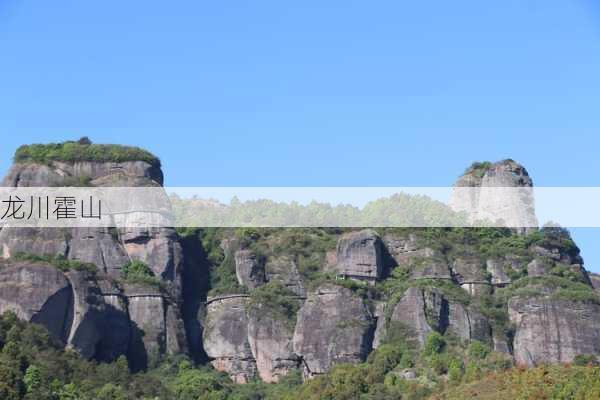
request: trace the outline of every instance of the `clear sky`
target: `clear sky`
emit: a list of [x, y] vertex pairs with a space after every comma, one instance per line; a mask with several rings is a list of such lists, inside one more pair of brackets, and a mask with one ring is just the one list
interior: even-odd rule
[[[494, 160], [511, 157], [525, 165], [538, 186], [600, 186], [598, 148], [600, 137], [600, 7], [595, 0], [412, 1], [149, 1], [46, 1], [0, 0], [0, 172], [8, 169], [14, 149], [22, 143], [60, 141], [87, 135], [94, 141], [142, 145], [162, 157], [167, 186], [311, 185], [344, 186], [448, 186], [473, 160]], [[575, 236], [590, 269], [600, 271], [599, 231], [577, 230]]]

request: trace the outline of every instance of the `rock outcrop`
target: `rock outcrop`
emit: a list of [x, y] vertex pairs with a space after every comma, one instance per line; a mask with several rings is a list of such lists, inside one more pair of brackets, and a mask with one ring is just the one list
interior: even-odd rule
[[38, 323], [46, 327], [53, 336], [66, 344], [72, 326], [72, 310], [71, 305], [73, 296], [73, 292], [69, 281], [63, 273], [47, 263], [11, 262], [2, 261], [0, 269], [0, 314], [10, 310], [22, 319]]
[[[5, 228], [0, 231], [1, 256], [10, 262], [13, 275], [22, 277], [22, 291], [38, 292], [39, 302], [52, 289], [40, 287], [39, 279], [47, 279], [51, 282], [68, 282], [61, 290], [64, 295], [50, 296], [49, 302], [29, 309], [37, 312], [14, 309], [24, 318], [42, 322], [55, 336], [87, 358], [109, 361], [123, 354], [136, 354], [136, 360], [129, 359], [139, 368], [145, 368], [145, 362], [140, 362], [140, 354], [154, 354], [158, 356], [185, 351], [185, 336], [178, 310], [181, 304], [180, 285], [182, 262], [182, 253], [175, 230], [171, 228], [143, 228], [125, 229], [88, 227], [68, 228]], [[3, 185], [14, 187], [85, 186], [109, 187], [142, 186], [160, 187], [164, 179], [159, 164], [145, 161], [99, 162], [90, 160], [73, 162], [54, 161], [43, 163], [30, 161], [14, 163], [3, 181]], [[124, 293], [115, 282], [121, 279], [121, 268], [132, 260], [139, 260], [147, 264], [157, 277], [166, 283], [167, 295], [140, 296], [138, 288], [132, 293]], [[30, 271], [41, 271], [40, 267], [10, 261], [20, 253], [56, 257], [92, 264], [97, 267], [97, 274], [80, 271], [60, 272], [50, 266], [37, 275]], [[0, 286], [7, 285], [6, 296], [0, 293], [0, 302], [8, 307], [11, 277], [1, 281]], [[47, 316], [47, 307], [51, 307], [52, 321]], [[68, 294], [69, 305], [62, 298]]]
[[269, 310], [269, 305], [258, 305], [248, 310], [248, 339], [256, 364], [259, 377], [264, 381], [271, 383], [276, 382], [283, 376], [287, 375], [290, 371], [298, 368], [300, 364], [300, 357], [294, 352], [293, 345], [293, 327], [289, 326], [283, 318], [274, 315]]
[[309, 294], [307, 299], [299, 312], [293, 339], [294, 352], [301, 357], [305, 376], [310, 377], [325, 373], [336, 363], [353, 363], [364, 361], [372, 348], [373, 335], [375, 327], [375, 319], [362, 299], [350, 290], [336, 285], [326, 284]]
[[536, 217], [532, 187], [533, 183], [526, 169], [515, 161], [508, 159], [495, 163], [475, 163], [456, 181], [449, 205], [455, 211], [462, 211], [466, 213], [470, 221], [487, 220], [492, 222], [503, 221], [504, 226], [517, 228], [520, 232], [526, 232], [527, 228], [538, 227], [538, 222]]
[[[465, 349], [475, 339], [525, 365], [570, 362], [578, 355], [600, 355], [600, 277], [585, 270], [577, 247], [566, 231], [553, 226], [537, 230], [531, 194], [532, 182], [524, 168], [512, 160], [474, 165], [456, 183], [451, 205], [455, 210], [466, 211], [470, 219], [491, 218], [492, 211], [519, 229], [498, 231], [428, 230], [397, 228], [355, 230], [322, 229], [310, 239], [324, 237], [325, 246], [296, 240], [275, 230], [240, 240], [229, 229], [217, 233], [215, 243], [205, 244], [204, 232], [186, 236], [185, 259], [176, 231], [170, 228], [134, 229], [85, 228], [63, 229], [5, 228], [0, 231], [0, 312], [13, 311], [20, 318], [44, 325], [54, 338], [88, 358], [110, 362], [125, 353], [133, 370], [140, 370], [167, 354], [187, 353], [188, 331], [196, 362], [210, 362], [215, 369], [227, 373], [235, 382], [246, 383], [256, 378], [273, 383], [295, 370], [302, 370], [306, 379], [323, 374], [339, 363], [359, 363], [388, 340], [401, 339], [418, 350], [433, 331], [446, 336], [449, 344]], [[47, 163], [23, 162], [13, 165], [3, 184], [11, 186], [59, 186], [82, 182], [95, 186], [161, 186], [163, 177], [159, 165], [148, 161], [104, 162], [51, 162]], [[154, 276], [147, 279], [126, 279], [121, 267], [134, 260], [145, 262]], [[75, 266], [53, 264], [49, 257], [30, 258], [47, 261], [18, 261], [21, 252], [73, 261]], [[420, 379], [419, 368], [392, 371], [407, 380]], [[94, 264], [97, 270], [81, 267], [81, 263]], [[223, 287], [214, 287], [221, 278]]]
[[478, 257], [462, 257], [454, 260], [451, 264], [451, 268], [453, 279], [465, 290], [470, 294], [474, 296], [490, 293], [491, 289], [490, 283], [487, 276], [487, 272], [484, 268], [484, 265]]
[[306, 292], [302, 278], [294, 261], [288, 256], [282, 256], [267, 260], [265, 267], [266, 279], [270, 282], [281, 282], [287, 289], [301, 297], [305, 296]]
[[509, 303], [509, 314], [511, 322], [516, 325], [516, 333], [514, 339], [514, 358], [517, 363], [530, 366], [548, 363], [560, 363], [571, 362], [578, 355], [600, 355], [600, 305], [592, 303], [578, 302], [553, 299], [549, 297], [534, 297], [532, 298], [512, 298]]
[[265, 269], [262, 260], [258, 259], [256, 254], [252, 251], [247, 249], [243, 249], [235, 252], [234, 256], [235, 260], [236, 274], [239, 284], [248, 288], [253, 289], [265, 283]]
[[248, 318], [246, 313], [248, 296], [244, 295], [227, 295], [208, 299], [206, 307], [206, 317], [204, 323], [203, 341], [206, 353], [211, 358], [213, 367], [220, 371], [227, 372], [234, 381], [240, 383], [245, 383], [257, 376], [257, 366], [248, 337]]
[[374, 230], [367, 229], [346, 234], [339, 238], [337, 249], [337, 261], [336, 270], [339, 275], [353, 279], [367, 281], [373, 283], [382, 276], [383, 271], [382, 248], [382, 243], [378, 234]]

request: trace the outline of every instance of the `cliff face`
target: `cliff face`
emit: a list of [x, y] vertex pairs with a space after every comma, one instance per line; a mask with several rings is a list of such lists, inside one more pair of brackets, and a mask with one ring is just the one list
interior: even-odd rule
[[[553, 227], [518, 230], [486, 229], [314, 229], [200, 230], [200, 237], [184, 236], [184, 250], [174, 229], [134, 230], [74, 229], [3, 229], [0, 233], [0, 313], [11, 309], [18, 317], [44, 325], [53, 336], [85, 356], [107, 362], [125, 353], [134, 369], [141, 369], [158, 356], [187, 352], [186, 332], [180, 310], [185, 310], [185, 325], [192, 350], [218, 370], [226, 372], [239, 384], [258, 378], [271, 383], [298, 369], [307, 379], [325, 373], [338, 363], [362, 363], [380, 346], [401, 341], [417, 352], [435, 331], [463, 348], [476, 340], [517, 363], [531, 365], [572, 361], [578, 355], [600, 355], [600, 322], [599, 277], [586, 271], [578, 250], [566, 231]], [[93, 186], [162, 185], [162, 174], [158, 165], [144, 161], [104, 162], [58, 162], [14, 164], [4, 182], [12, 186], [54, 186], [83, 180]], [[531, 188], [532, 183], [525, 169], [512, 160], [493, 164], [480, 164], [461, 177], [455, 186], [483, 188], [473, 198], [453, 198], [454, 207], [478, 217], [490, 203], [484, 188], [511, 186]], [[152, 285], [123, 279], [122, 267], [133, 259], [145, 262], [158, 280]], [[61, 268], [44, 259], [15, 260], [17, 253], [58, 256], [73, 262], [94, 264], [97, 268]], [[523, 198], [503, 198], [509, 218], [523, 218], [525, 214], [510, 214], [511, 203], [521, 203]]]
[[525, 168], [512, 160], [508, 159], [493, 163], [474, 163], [457, 181], [449, 203], [450, 207], [456, 211], [465, 211], [471, 221], [487, 219], [491, 221], [502, 220], [510, 226], [526, 228], [539, 226], [535, 213], [533, 193], [533, 182]]
[[[182, 257], [177, 235], [174, 229], [129, 229], [83, 228], [62, 229], [56, 228], [5, 228], [0, 231], [0, 246], [6, 267], [1, 272], [7, 276], [0, 280], [0, 310], [12, 309], [25, 319], [41, 323], [66, 345], [75, 349], [85, 357], [109, 361], [125, 353], [135, 368], [144, 368], [150, 356], [182, 352], [186, 349], [185, 333], [180, 322], [179, 311], [181, 301], [180, 284]], [[26, 162], [14, 164], [3, 181], [4, 186], [22, 187], [43, 186], [73, 186], [83, 182], [89, 186], [161, 186], [163, 177], [159, 167], [143, 161], [107, 162], [86, 161], [68, 162], [53, 161], [48, 163]], [[131, 287], [122, 283], [121, 268], [134, 259], [147, 264], [158, 278], [164, 282], [164, 289]], [[93, 264], [96, 268], [95, 272], [69, 270], [64, 272], [49, 264], [42, 267], [37, 263], [15, 262], [14, 257], [20, 254], [59, 257], [76, 262]], [[36, 304], [28, 304], [30, 296], [14, 296], [18, 286], [21, 292], [32, 292]]]

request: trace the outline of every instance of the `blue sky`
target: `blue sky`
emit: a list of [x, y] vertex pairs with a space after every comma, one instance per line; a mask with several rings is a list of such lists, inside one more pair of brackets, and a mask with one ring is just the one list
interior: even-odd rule
[[[308, 185], [313, 186], [448, 186], [473, 160], [494, 160], [511, 157], [526, 165], [537, 186], [600, 186], [598, 150], [600, 122], [600, 7], [593, 0], [415, 1], [238, 1], [224, 2], [104, 1], [100, 2], [0, 0], [0, 130], [4, 144], [0, 147], [0, 172], [8, 169], [14, 149], [22, 143], [60, 141], [86, 135], [96, 142], [137, 144], [161, 156], [168, 186]], [[574, 233], [590, 269], [600, 271], [600, 250], [596, 250], [600, 232], [579, 229]]]

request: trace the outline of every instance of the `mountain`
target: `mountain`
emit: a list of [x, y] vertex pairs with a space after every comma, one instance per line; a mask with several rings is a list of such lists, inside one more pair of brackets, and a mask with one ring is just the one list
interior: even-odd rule
[[[207, 365], [228, 375], [231, 382], [249, 385], [217, 384], [212, 390], [203, 386], [202, 393], [244, 391], [243, 385], [265, 395], [280, 389], [276, 398], [371, 398], [423, 397], [454, 383], [477, 379], [486, 371], [504, 370], [514, 365], [526, 367], [579, 362], [596, 363], [600, 354], [600, 296], [594, 286], [600, 279], [586, 271], [578, 249], [566, 229], [554, 226], [537, 228], [532, 203], [525, 214], [506, 214], [506, 220], [526, 221], [527, 229], [489, 228], [380, 228], [358, 229], [318, 228], [209, 228], [203, 229], [5, 228], [0, 231], [0, 313], [10, 311], [20, 319], [44, 326], [57, 349], [74, 349], [82, 358], [115, 364], [125, 356], [132, 371], [155, 371], [155, 367], [182, 357], [191, 361], [173, 373], [184, 375], [203, 374]], [[140, 148], [78, 142], [20, 147], [3, 186], [162, 186], [159, 159]], [[534, 185], [525, 168], [511, 159], [493, 163], [477, 163], [467, 169], [454, 186], [476, 188], [475, 195], [467, 198], [455, 193], [450, 206], [476, 220], [497, 202], [486, 188], [507, 186], [529, 189]], [[517, 198], [503, 197], [503, 208], [530, 201], [526, 196]], [[284, 392], [298, 374], [307, 382]], [[257, 380], [278, 385], [260, 386]], [[346, 381], [360, 379], [362, 386]]]

